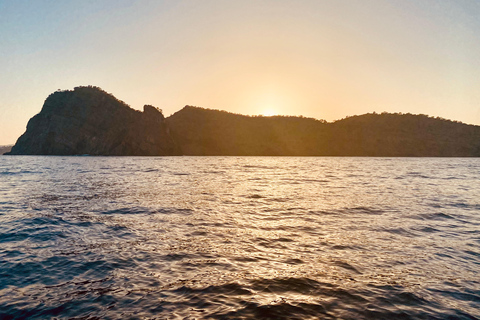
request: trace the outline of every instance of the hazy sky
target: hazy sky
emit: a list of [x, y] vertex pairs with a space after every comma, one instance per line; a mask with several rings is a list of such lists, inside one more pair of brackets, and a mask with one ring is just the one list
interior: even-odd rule
[[480, 124], [480, 0], [393, 0], [235, 1], [219, 0], [173, 1], [80, 0], [44, 1], [0, 0], [0, 145], [13, 143], [24, 132], [28, 119], [39, 112], [46, 97], [57, 89], [69, 89], [81, 85], [97, 85], [138, 110], [149, 103], [164, 110], [166, 117], [187, 104], [245, 114], [269, 114], [301, 115], [332, 121], [346, 116], [371, 112], [401, 112], [420, 113], [457, 120], [472, 124]]

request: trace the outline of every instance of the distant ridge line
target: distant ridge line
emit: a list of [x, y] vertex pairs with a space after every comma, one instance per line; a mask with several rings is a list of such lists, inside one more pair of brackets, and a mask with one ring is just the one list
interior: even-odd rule
[[227, 113], [233, 115], [246, 117], [253, 118], [295, 118], [308, 119], [318, 121], [324, 123], [333, 123], [344, 120], [352, 118], [370, 115], [388, 115], [411, 116], [426, 117], [426, 118], [438, 120], [471, 126], [480, 127], [480, 125], [468, 124], [462, 121], [454, 120], [449, 119], [438, 116], [433, 116], [425, 114], [417, 114], [397, 112], [383, 112], [379, 113], [375, 112], [371, 112], [359, 115], [346, 116], [340, 119], [329, 121], [323, 119], [319, 119], [312, 117], [308, 117], [300, 115], [273, 115], [269, 116], [258, 114], [260, 115], [249, 115], [213, 108], [202, 107], [191, 105], [186, 105], [185, 107], [178, 111], [174, 113], [174, 114], [186, 108], [192, 108], [201, 110], [218, 112]]
[[291, 116], [276, 116], [270, 117], [241, 115], [225, 111], [187, 106], [166, 119], [174, 138], [181, 147], [183, 154], [190, 155], [251, 155], [318, 156], [360, 156], [429, 157], [433, 156], [454, 157], [480, 156], [480, 127], [446, 119], [420, 115], [393, 113], [372, 113], [356, 116], [352, 116], [332, 122], [310, 118]]

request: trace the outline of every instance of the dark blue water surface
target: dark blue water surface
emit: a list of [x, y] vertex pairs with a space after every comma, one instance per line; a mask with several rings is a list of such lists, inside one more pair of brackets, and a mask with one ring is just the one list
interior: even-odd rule
[[1, 156], [0, 161], [0, 319], [382, 319], [480, 319], [480, 159], [436, 158], [317, 158], [231, 157], [51, 157]]

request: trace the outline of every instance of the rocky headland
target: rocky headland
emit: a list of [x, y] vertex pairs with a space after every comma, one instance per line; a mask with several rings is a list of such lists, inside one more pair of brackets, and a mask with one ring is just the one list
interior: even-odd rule
[[73, 91], [57, 91], [47, 98], [41, 111], [28, 122], [27, 130], [19, 139], [9, 154], [53, 155], [114, 155], [137, 156], [181, 155], [206, 156], [210, 155], [269, 156], [377, 156], [400, 157], [410, 156], [421, 157], [480, 157], [480, 127], [428, 116], [396, 113], [373, 113], [349, 117], [331, 123], [310, 118], [278, 116], [271, 117], [238, 115], [223, 111], [187, 106], [166, 119], [158, 108], [146, 105], [143, 112], [137, 111], [98, 87], [76, 87]]
[[109, 155], [142, 156], [179, 155], [180, 151], [170, 134], [161, 110], [146, 104], [143, 112], [135, 110], [116, 98], [97, 87], [77, 87], [72, 91], [58, 91], [50, 95], [46, 100], [40, 113], [29, 120], [26, 132], [21, 136], [8, 154], [17, 155]]

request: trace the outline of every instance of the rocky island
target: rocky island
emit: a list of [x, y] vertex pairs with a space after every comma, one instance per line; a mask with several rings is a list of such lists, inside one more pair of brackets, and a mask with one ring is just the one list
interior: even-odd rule
[[200, 156], [208, 155], [271, 156], [376, 156], [399, 157], [409, 156], [422, 157], [480, 157], [480, 127], [428, 116], [396, 113], [373, 113], [349, 117], [331, 123], [310, 118], [285, 116], [247, 116], [216, 110], [187, 106], [167, 118], [156, 107], [145, 105], [143, 113], [134, 109], [97, 87], [75, 87], [73, 91], [57, 91], [47, 98], [40, 113], [33, 117], [28, 123], [26, 132], [21, 136], [8, 154], [53, 155], [108, 155], [141, 156], [185, 155]]

